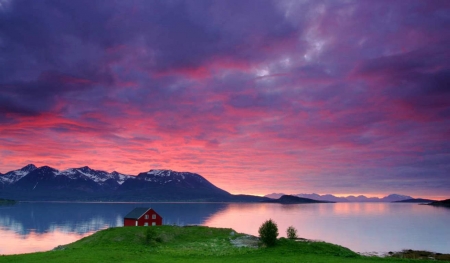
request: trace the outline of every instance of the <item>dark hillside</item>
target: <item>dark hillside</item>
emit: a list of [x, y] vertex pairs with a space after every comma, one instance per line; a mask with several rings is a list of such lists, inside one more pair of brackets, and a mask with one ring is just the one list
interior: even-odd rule
[[414, 199], [409, 199], [397, 201], [392, 202], [394, 203], [427, 203], [437, 201], [435, 200], [419, 198], [412, 198]]
[[450, 207], [450, 199], [447, 199], [445, 200], [432, 202], [427, 205], [437, 206]]
[[262, 202], [272, 203], [289, 204], [296, 204], [315, 203], [333, 203], [335, 202], [325, 201], [320, 201], [307, 198], [304, 198], [291, 195], [284, 195], [277, 199], [270, 199]]

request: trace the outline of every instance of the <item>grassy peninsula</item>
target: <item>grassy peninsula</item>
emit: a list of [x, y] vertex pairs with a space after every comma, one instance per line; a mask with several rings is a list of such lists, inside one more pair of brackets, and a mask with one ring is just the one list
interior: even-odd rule
[[196, 226], [188, 227], [166, 226], [157, 227], [126, 227], [110, 228], [96, 233], [71, 244], [57, 247], [53, 251], [18, 255], [0, 256], [0, 262], [44, 262], [48, 263], [55, 262], [61, 263], [68, 262], [198, 262], [243, 262], [247, 263], [256, 262], [332, 262], [419, 262], [421, 261], [392, 258], [383, 258], [362, 256], [346, 248], [336, 245], [323, 242], [296, 241], [280, 238], [274, 247], [265, 247], [257, 246], [257, 239], [237, 233], [231, 229], [215, 228]]

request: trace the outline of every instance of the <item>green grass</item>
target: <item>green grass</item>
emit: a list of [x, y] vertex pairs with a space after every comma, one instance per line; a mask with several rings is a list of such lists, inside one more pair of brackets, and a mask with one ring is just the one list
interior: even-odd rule
[[66, 246], [61, 246], [62, 250], [18, 255], [0, 256], [0, 262], [43, 262], [47, 263], [56, 262], [60, 263], [69, 262], [81, 263], [86, 262], [234, 262], [250, 263], [255, 262], [304, 262], [348, 262], [352, 263], [381, 262], [427, 262], [425, 261], [370, 257], [361, 256], [344, 247], [323, 242], [298, 242], [282, 238], [278, 240], [274, 247], [244, 248], [239, 248], [232, 245], [230, 240], [243, 236], [243, 234], [229, 234], [234, 231], [230, 229], [213, 228], [197, 226], [193, 227], [160, 226], [156, 227], [128, 227], [110, 228], [96, 233]]

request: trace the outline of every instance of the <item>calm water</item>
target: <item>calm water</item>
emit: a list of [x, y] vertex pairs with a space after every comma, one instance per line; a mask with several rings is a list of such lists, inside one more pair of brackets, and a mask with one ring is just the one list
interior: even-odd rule
[[123, 225], [123, 216], [135, 207], [142, 206], [152, 207], [164, 218], [163, 223], [181, 225], [196, 224], [217, 227], [232, 228], [239, 232], [257, 235], [258, 228], [267, 219], [272, 218], [278, 225], [280, 235], [284, 237], [287, 226], [294, 226], [298, 231], [299, 236], [310, 239], [321, 240], [345, 246], [357, 252], [376, 252], [380, 253], [405, 249], [421, 249], [450, 254], [450, 229], [448, 225], [450, 218], [450, 209], [412, 204], [372, 203], [305, 204], [295, 205], [265, 204], [193, 203], [38, 203], [19, 203], [13, 206], [0, 206], [0, 254], [11, 254], [50, 250], [58, 245], [70, 243], [101, 229]]

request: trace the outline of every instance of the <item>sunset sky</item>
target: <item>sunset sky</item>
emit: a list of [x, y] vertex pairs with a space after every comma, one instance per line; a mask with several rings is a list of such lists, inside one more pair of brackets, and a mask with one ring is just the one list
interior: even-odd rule
[[262, 195], [274, 192], [383, 196], [391, 193], [406, 194], [417, 197], [450, 198], [450, 0], [348, 1], [262, 1], [210, 1], [138, 1], [88, 0], [64, 1], [0, 0], [0, 172], [5, 173], [32, 163], [38, 166], [48, 165], [61, 170], [86, 165], [94, 169], [120, 172], [133, 175], [152, 169], [166, 169], [199, 173], [217, 186], [230, 192]]

